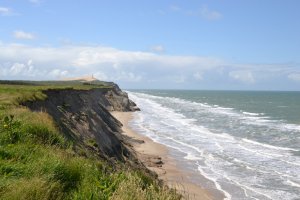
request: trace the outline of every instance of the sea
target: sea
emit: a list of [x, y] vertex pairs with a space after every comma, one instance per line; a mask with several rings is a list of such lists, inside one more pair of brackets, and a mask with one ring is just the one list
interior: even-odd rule
[[[168, 147], [175, 156], [178, 163], [183, 163], [182, 167], [192, 171], [200, 176], [204, 176], [207, 181], [199, 183], [206, 188], [214, 187], [223, 194], [225, 200], [246, 200], [250, 199], [267, 200], [300, 200], [300, 92], [254, 91], [224, 91], [168, 90], [128, 90], [129, 97], [137, 104], [141, 111], [134, 114], [134, 120], [130, 121], [130, 126], [139, 133], [149, 137], [155, 141]], [[197, 181], [196, 176], [193, 181]]]

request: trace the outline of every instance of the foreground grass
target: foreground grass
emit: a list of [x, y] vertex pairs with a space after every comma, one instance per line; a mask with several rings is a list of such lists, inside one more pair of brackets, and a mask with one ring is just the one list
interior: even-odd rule
[[[103, 160], [98, 159], [94, 157], [84, 157], [77, 154], [72, 150], [72, 143], [62, 136], [52, 119], [47, 113], [39, 112], [31, 112], [30, 110], [19, 105], [20, 101], [42, 99], [47, 97], [41, 92], [46, 88], [58, 88], [62, 89], [71, 86], [57, 85], [52, 86], [38, 85], [14, 85], [0, 84], [0, 199], [74, 199], [152, 199], [179, 199], [179, 196], [173, 191], [162, 187], [157, 184], [156, 180], [141, 171], [129, 169], [122, 164], [118, 164], [112, 165]], [[88, 89], [92, 86], [82, 85], [73, 85], [72, 88], [84, 89]]]

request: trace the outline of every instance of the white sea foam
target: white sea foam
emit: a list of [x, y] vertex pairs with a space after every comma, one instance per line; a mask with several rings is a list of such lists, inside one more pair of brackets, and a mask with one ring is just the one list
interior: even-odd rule
[[215, 178], [213, 178], [205, 173], [199, 165], [198, 168], [198, 169], [201, 174], [202, 175], [213, 182], [217, 189], [221, 191], [225, 196], [224, 200], [231, 200], [232, 198], [232, 197], [227, 191], [222, 189], [221, 185], [219, 184]]
[[274, 146], [267, 144], [261, 143], [248, 139], [241, 139], [244, 141], [248, 143], [254, 144], [255, 145], [262, 146], [268, 148], [279, 150], [290, 151], [298, 151], [298, 150], [290, 148], [282, 147]]
[[288, 179], [286, 182], [290, 185], [294, 187], [296, 187], [300, 188], [300, 183], [296, 183]]
[[246, 115], [256, 116], [263, 115], [261, 113], [257, 113], [245, 112], [241, 112]]
[[187, 154], [184, 158], [188, 160], [201, 160], [204, 158], [198, 157], [196, 156], [191, 153], [187, 153]]
[[[245, 199], [260, 199], [261, 195], [268, 199], [280, 199], [284, 196], [291, 198], [296, 195], [286, 187], [284, 192], [280, 190], [290, 184], [292, 188], [297, 186], [297, 181], [292, 180], [300, 180], [300, 158], [292, 154], [298, 150], [293, 148], [285, 147], [258, 142], [248, 138], [240, 138], [234, 135], [230, 134], [219, 128], [214, 129], [205, 126], [206, 124], [199, 124], [198, 120], [203, 117], [210, 116], [215, 118], [217, 124], [219, 120], [221, 120], [229, 118], [234, 128], [235, 124], [242, 123], [251, 122], [258, 125], [267, 124], [270, 130], [274, 130], [284, 123], [273, 120], [273, 121], [262, 113], [247, 113], [239, 112], [231, 108], [223, 108], [219, 105], [213, 106], [207, 104], [187, 101], [182, 99], [170, 97], [161, 97], [145, 94], [133, 93], [129, 93], [130, 97], [139, 105], [142, 111], [135, 114], [138, 116], [132, 124], [147, 136], [179, 152], [184, 153], [184, 163], [194, 166], [195, 162], [199, 164], [198, 169], [200, 173], [215, 184], [216, 188], [223, 192], [227, 199], [236, 199], [227, 188], [225, 179], [245, 191]], [[258, 183], [271, 184], [274, 182], [279, 185], [277, 190], [272, 189], [260, 188]], [[190, 110], [191, 116], [187, 117], [183, 110]], [[247, 125], [241, 125], [237, 128], [242, 127], [248, 128]], [[242, 129], [242, 131], [247, 131], [247, 129]], [[223, 175], [226, 170], [226, 176]]]
[[235, 117], [241, 119], [243, 123], [256, 125], [263, 126], [267, 126], [280, 130], [287, 130], [296, 131], [300, 133], [300, 125], [283, 123], [277, 120], [271, 120], [267, 115], [266, 117], [264, 113], [255, 113], [244, 111], [238, 111], [234, 110], [234, 108], [227, 107], [223, 107], [218, 105], [210, 105], [207, 103], [202, 103], [185, 100], [179, 98], [173, 97], [162, 97], [145, 94], [139, 94], [139, 95], [144, 98], [163, 100], [180, 104], [186, 106], [193, 106], [196, 108], [194, 109], [202, 110], [204, 109], [205, 111], [218, 114], [226, 115], [230, 117]]

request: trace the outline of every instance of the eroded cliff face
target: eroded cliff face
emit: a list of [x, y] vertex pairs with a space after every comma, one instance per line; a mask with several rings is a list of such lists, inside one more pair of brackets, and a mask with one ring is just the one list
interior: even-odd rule
[[74, 142], [76, 149], [84, 148], [96, 153], [100, 156], [106, 158], [114, 158], [118, 160], [125, 160], [131, 156], [130, 150], [127, 149], [121, 131], [122, 124], [115, 118], [111, 115], [109, 111], [133, 111], [138, 109], [132, 101], [128, 99], [128, 95], [120, 90], [118, 86], [114, 85], [112, 89], [103, 88], [105, 89], [77, 90], [70, 89], [60, 90], [47, 90], [43, 92], [47, 95], [47, 99], [43, 101], [25, 102], [24, 105], [35, 111], [44, 111], [50, 114], [56, 122], [63, 133]]
[[122, 91], [118, 86], [119, 85], [114, 84], [114, 86], [112, 90], [107, 91], [107, 92], [105, 95], [107, 101], [111, 104], [106, 107], [109, 111], [136, 111], [140, 110], [134, 102], [128, 98], [128, 94], [127, 93]]

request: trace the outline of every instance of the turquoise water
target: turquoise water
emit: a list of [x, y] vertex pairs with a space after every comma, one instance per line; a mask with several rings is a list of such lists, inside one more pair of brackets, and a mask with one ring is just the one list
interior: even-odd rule
[[[169, 147], [175, 152], [181, 152], [178, 161], [184, 161], [189, 169], [194, 169], [207, 178], [229, 199], [300, 199], [300, 92], [261, 92], [239, 91], [187, 91], [165, 90], [141, 90], [129, 92], [129, 97], [138, 104], [142, 111], [137, 113], [131, 125], [134, 129]], [[208, 183], [206, 187], [212, 187]]]

